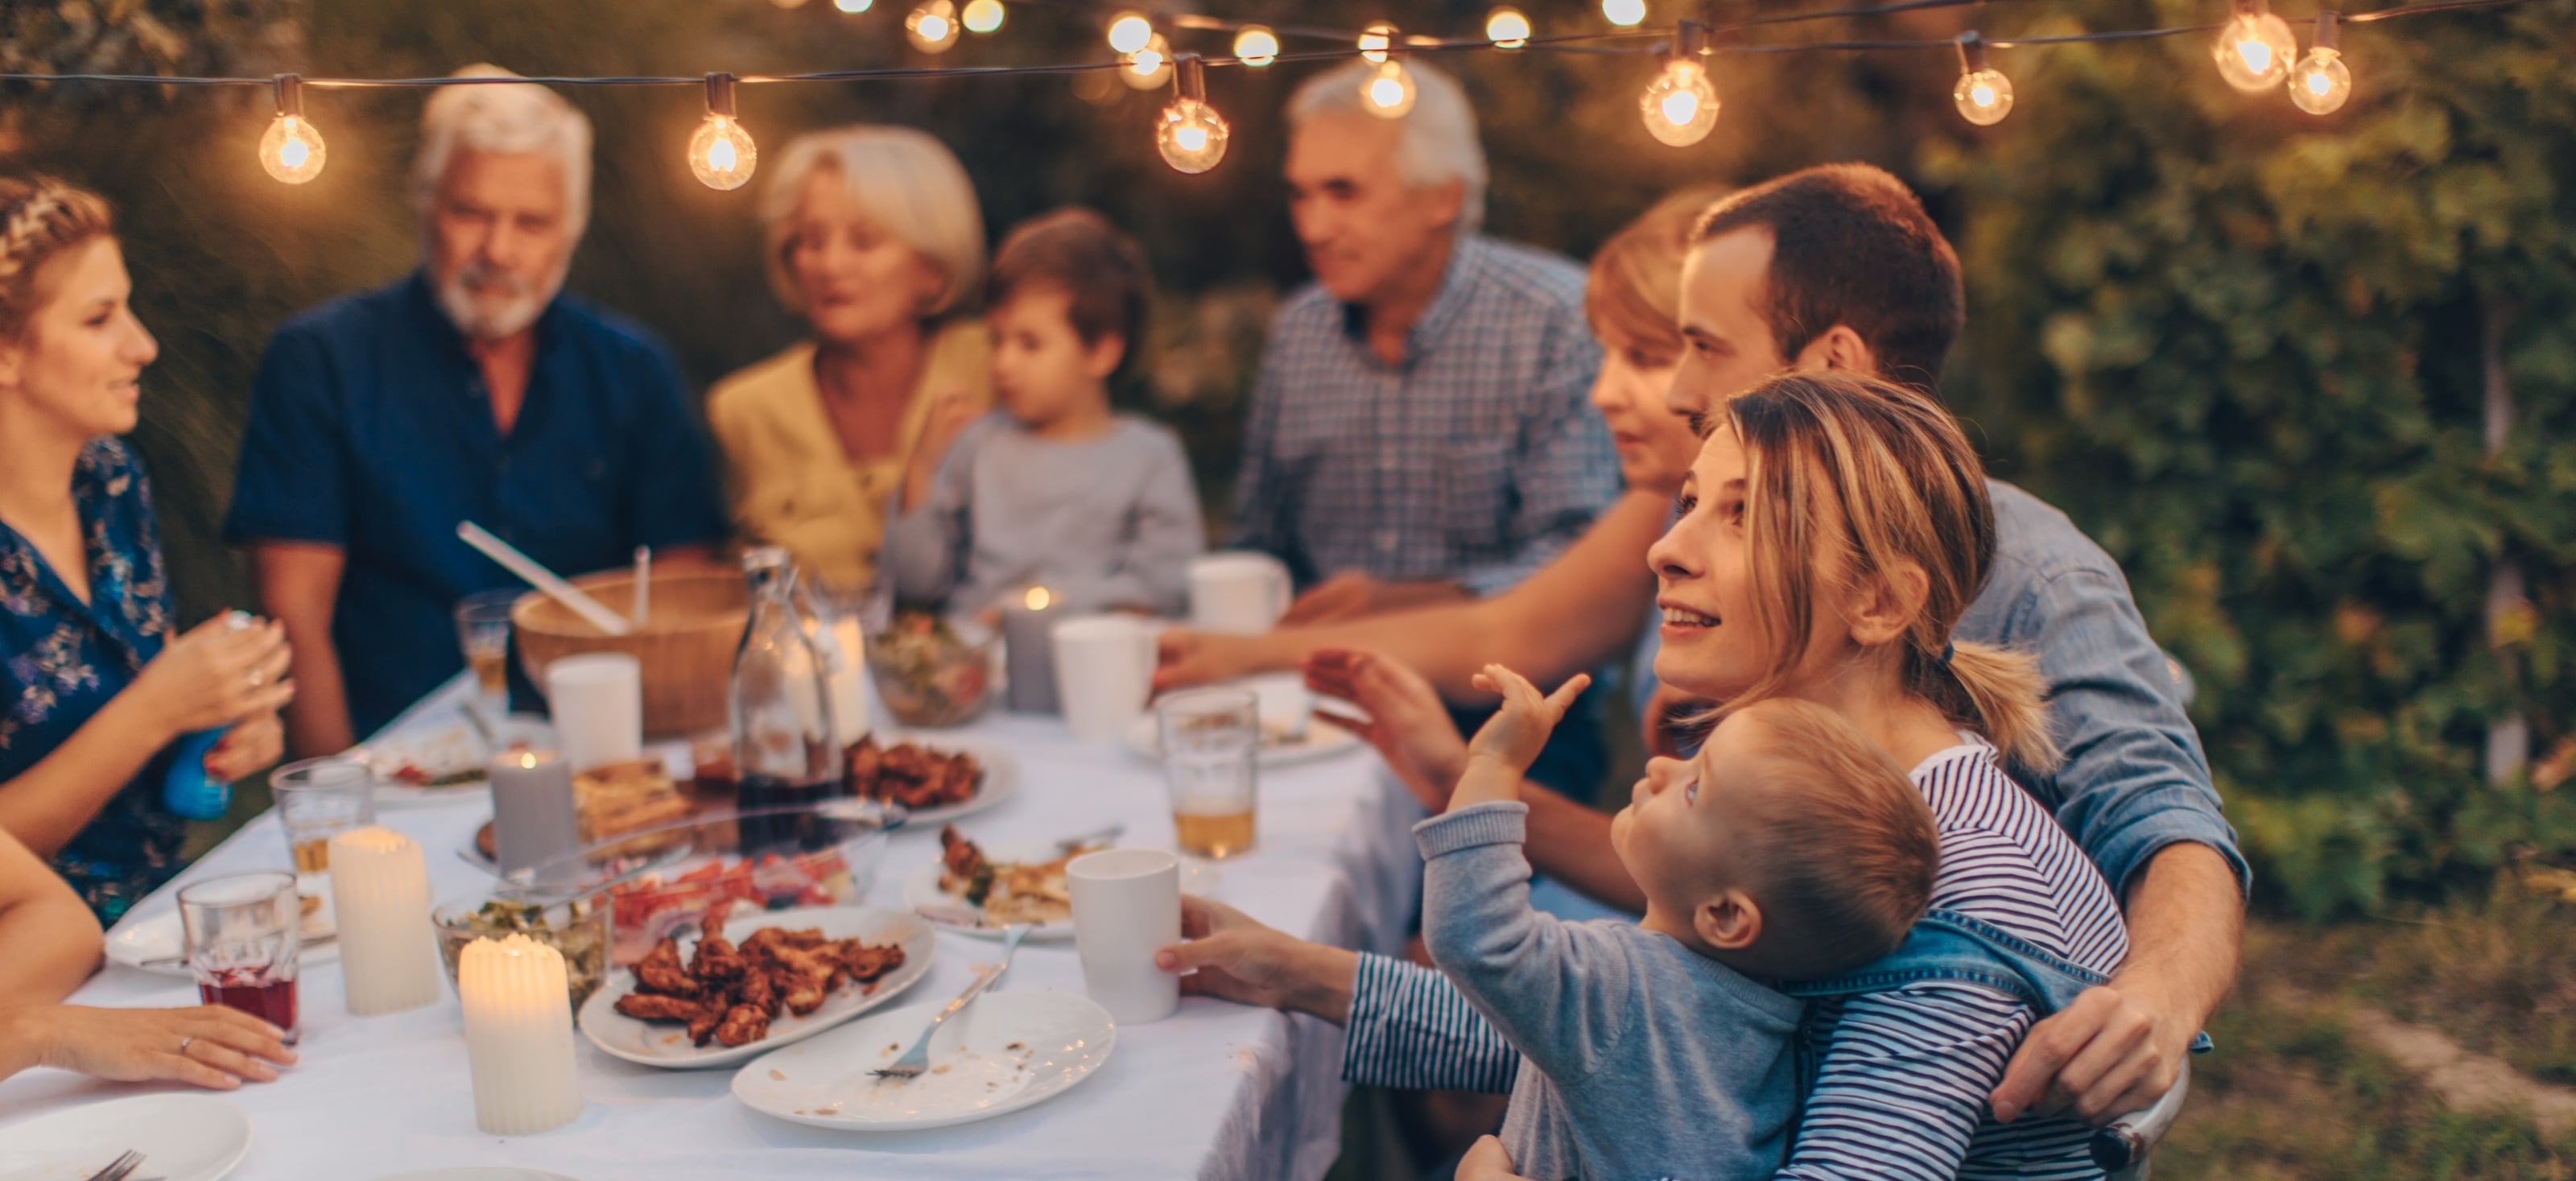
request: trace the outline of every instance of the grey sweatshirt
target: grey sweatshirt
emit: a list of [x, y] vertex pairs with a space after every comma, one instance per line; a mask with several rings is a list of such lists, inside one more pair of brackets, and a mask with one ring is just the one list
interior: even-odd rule
[[1188, 463], [1178, 438], [1165, 427], [1122, 414], [1102, 437], [1060, 443], [1035, 436], [998, 410], [965, 428], [943, 458], [928, 496], [911, 511], [895, 514], [881, 559], [902, 602], [943, 606], [950, 614], [968, 614], [993, 605], [1005, 594], [1030, 585], [1044, 585], [1066, 612], [1081, 613], [1116, 607], [1140, 607], [1162, 615], [1178, 614], [1186, 604], [1188, 563], [1205, 549], [1204, 531]]
[[1803, 1004], [1626, 919], [1569, 923], [1531, 908], [1524, 850], [1527, 804], [1500, 802], [1470, 806], [1424, 821], [1413, 830], [1426, 864], [1422, 932], [1435, 962], [1523, 1055], [1501, 1137], [1519, 1173], [1532, 1178], [1770, 1178], [1783, 1163], [1797, 1092], [1793, 1042]]

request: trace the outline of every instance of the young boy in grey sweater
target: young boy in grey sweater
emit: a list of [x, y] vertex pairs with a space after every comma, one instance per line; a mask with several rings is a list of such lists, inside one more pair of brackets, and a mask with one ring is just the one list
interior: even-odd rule
[[1588, 678], [1578, 675], [1550, 696], [1501, 666], [1489, 666], [1477, 683], [1504, 696], [1502, 708], [1476, 735], [1449, 810], [1414, 829], [1426, 865], [1423, 934], [1435, 962], [1523, 1055], [1501, 1138], [1519, 1173], [1533, 1178], [1770, 1178], [1781, 1165], [1799, 1092], [1793, 1045], [1802, 1003], [1756, 981], [1829, 977], [1892, 951], [1927, 905], [1940, 851], [1930, 809], [1902, 771], [1833, 711], [1797, 700], [1767, 699], [1727, 715], [1692, 761], [1655, 759], [1633, 802], [1613, 819], [1612, 844], [1649, 901], [1642, 921], [1564, 922], [1530, 907], [1519, 780]]
[[1089, 209], [1066, 209], [1023, 223], [1004, 239], [988, 281], [992, 376], [1000, 408], [966, 425], [940, 457], [926, 490], [907, 480], [881, 558], [899, 600], [960, 615], [990, 616], [1006, 598], [1042, 586], [1062, 609], [1077, 613], [1122, 608], [1175, 615], [1186, 603], [1188, 564], [1206, 544], [1196, 494], [1182, 444], [1169, 429], [1110, 409], [1107, 383], [1123, 366], [1142, 329], [1149, 275], [1135, 242]]

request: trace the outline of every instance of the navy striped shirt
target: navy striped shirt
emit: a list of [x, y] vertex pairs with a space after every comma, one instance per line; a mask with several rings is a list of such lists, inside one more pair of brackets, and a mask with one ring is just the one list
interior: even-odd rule
[[[2085, 1151], [2090, 1128], [2075, 1119], [2027, 1117], [2008, 1126], [1992, 1122], [1985, 1102], [2035, 1015], [2029, 1006], [1998, 989], [1934, 980], [1886, 992], [1816, 1002], [1811, 1018], [1826, 1047], [1783, 1178], [2070, 1179], [2100, 1177]], [[2068, 961], [2110, 976], [2127, 954], [2127, 936], [2115, 898], [2100, 874], [2047, 811], [2003, 773], [1992, 746], [1972, 740], [1929, 757], [1911, 773], [1934, 813], [1943, 851], [1931, 904], [1986, 921]], [[1351, 1007], [1343, 1073], [1350, 1082], [1404, 1088], [1509, 1092], [1518, 1055], [1445, 978], [1432, 969], [1363, 953]]]

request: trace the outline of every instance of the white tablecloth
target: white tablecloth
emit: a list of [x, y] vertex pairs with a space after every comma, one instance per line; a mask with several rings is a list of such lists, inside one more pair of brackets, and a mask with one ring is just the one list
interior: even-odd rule
[[[349, 1016], [336, 963], [306, 967], [302, 980], [303, 1060], [278, 1081], [229, 1093], [255, 1125], [253, 1147], [235, 1175], [248, 1181], [353, 1181], [427, 1167], [513, 1164], [595, 1181], [732, 1176], [775, 1178], [1318, 1178], [1338, 1151], [1340, 1031], [1320, 1022], [1193, 997], [1169, 1020], [1119, 1029], [1119, 1045], [1102, 1072], [1059, 1098], [1017, 1113], [941, 1131], [863, 1136], [804, 1128], [753, 1112], [730, 1097], [731, 1070], [665, 1071], [625, 1063], [579, 1043], [585, 1112], [567, 1129], [505, 1141], [476, 1131], [459, 1012], [451, 994], [432, 1007], [372, 1019]], [[1219, 864], [1213, 895], [1267, 923], [1313, 940], [1391, 952], [1400, 946], [1420, 878], [1408, 830], [1420, 811], [1367, 753], [1262, 773], [1256, 851]], [[1173, 847], [1160, 770], [1124, 749], [1076, 744], [1059, 721], [994, 715], [966, 732], [1014, 751], [1022, 765], [1019, 797], [958, 823], [979, 840], [1037, 842], [1124, 821], [1127, 845]], [[489, 814], [487, 798], [379, 810], [379, 821], [424, 845], [434, 897], [457, 895], [489, 880], [454, 856]], [[0, 1083], [0, 1120], [10, 1121], [139, 1089], [40, 1069]], [[193, 984], [111, 965], [73, 997], [73, 1003], [118, 1006], [195, 1004]], [[287, 851], [273, 812], [244, 827], [179, 879], [288, 865]], [[1025, 944], [1001, 989], [1081, 991], [1080, 967], [1070, 944]], [[933, 968], [903, 1003], [953, 996], [997, 945], [943, 934]], [[935, 830], [896, 834], [868, 901], [898, 907], [902, 876], [938, 856]], [[171, 911], [176, 883], [137, 907], [143, 917]], [[468, 691], [460, 679], [423, 706]]]

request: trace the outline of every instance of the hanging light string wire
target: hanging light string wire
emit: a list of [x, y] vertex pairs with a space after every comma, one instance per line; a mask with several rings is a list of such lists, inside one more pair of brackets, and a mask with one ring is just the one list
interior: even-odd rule
[[[1443, 39], [1408, 37], [1399, 48], [1404, 52], [1439, 53], [1466, 51], [1659, 54], [1678, 31], [1675, 27], [1528, 38], [1525, 44], [1506, 48], [1482, 37]], [[1121, 61], [1021, 65], [888, 67], [775, 75], [740, 75], [740, 84], [862, 82], [1019, 75], [1071, 75], [1127, 68]], [[704, 87], [704, 76], [633, 76], [445, 77], [405, 78], [303, 77], [303, 86], [330, 89], [403, 88], [522, 83], [572, 87]], [[0, 72], [0, 82], [226, 87], [272, 87], [273, 77], [200, 77], [120, 74]], [[1714, 43], [1710, 53], [1758, 54], [1954, 49], [1955, 37], [1921, 39], [1826, 41], [1776, 44]], [[1976, 5], [1993, 0], [1904, 0], [1894, 3], [1769, 16], [1711, 27], [1718, 34], [1758, 27]], [[1988, 37], [1985, 44], [1996, 49], [2153, 39], [2217, 31], [2225, 24], [2197, 25], [2028, 37]], [[2513, 6], [2526, 0], [2441, 0], [2343, 16], [2344, 24], [2363, 24], [2409, 16]], [[1358, 33], [1274, 26], [1277, 35], [1340, 41], [1354, 47], [1283, 52], [1259, 64], [1338, 61], [1355, 55]], [[1169, 17], [1174, 28], [1210, 31], [1240, 30], [1247, 23], [1208, 17]], [[1024, 5], [1098, 12], [1097, 6], [1066, 0], [1017, 0]], [[1244, 66], [1242, 58], [1209, 55], [1202, 60], [1207, 67]]]

